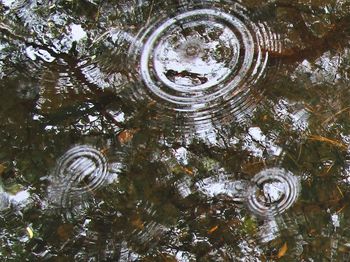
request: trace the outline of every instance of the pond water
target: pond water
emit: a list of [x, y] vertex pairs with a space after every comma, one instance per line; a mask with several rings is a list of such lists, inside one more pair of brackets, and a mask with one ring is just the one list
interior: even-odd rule
[[117, 1], [81, 0], [0, 0], [0, 204], [1, 236], [0, 255], [3, 261], [320, 261], [350, 261], [350, 253], [350, 96], [350, 1], [344, 0], [253, 1], [213, 0], [121, 0]]

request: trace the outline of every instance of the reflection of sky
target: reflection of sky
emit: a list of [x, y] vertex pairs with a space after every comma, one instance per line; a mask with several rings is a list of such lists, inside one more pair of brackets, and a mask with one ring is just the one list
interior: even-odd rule
[[28, 190], [23, 190], [19, 191], [14, 194], [10, 194], [6, 192], [1, 188], [0, 189], [0, 211], [7, 208], [11, 205], [15, 206], [13, 207], [21, 208], [27, 206], [30, 201], [30, 194]]
[[35, 61], [37, 58], [38, 57], [47, 62], [51, 62], [55, 60], [55, 59], [50, 53], [45, 50], [36, 48], [31, 47], [33, 46], [28, 46], [25, 51], [26, 51], [26, 55], [32, 60]]
[[181, 251], [176, 251], [176, 258], [178, 262], [187, 262], [194, 261], [196, 259], [195, 255], [191, 254], [188, 252], [183, 251], [179, 250]]
[[[350, 150], [348, 150], [347, 153], [348, 154], [347, 157], [346, 165], [344, 166], [343, 173], [344, 180], [343, 180], [346, 184], [350, 185]], [[341, 134], [342, 141], [350, 148], [350, 135], [346, 134]]]
[[[167, 63], [166, 64], [165, 69], [172, 69], [177, 71], [181, 71], [186, 70], [194, 73], [203, 74], [201, 75], [209, 74], [215, 72], [222, 72], [221, 74], [225, 73], [229, 69], [223, 67], [225, 63], [218, 63], [216, 59], [209, 57], [206, 59], [200, 56], [193, 57], [183, 56], [179, 56], [179, 50], [175, 50], [167, 50], [165, 59]], [[217, 43], [207, 43], [203, 48], [210, 50], [216, 49]], [[160, 54], [160, 56], [156, 62], [163, 62], [163, 54]], [[186, 52], [186, 50], [181, 50], [181, 52]], [[200, 44], [202, 43], [197, 43]]]
[[338, 214], [337, 213], [333, 213], [331, 216], [332, 223], [336, 231], [336, 228], [340, 226], [340, 219]]
[[[169, 70], [173, 70], [177, 72], [187, 71], [191, 73], [199, 74], [202, 76], [208, 76], [215, 79], [212, 81], [217, 81], [217, 76], [222, 76], [228, 73], [231, 69], [227, 68], [223, 62], [219, 62], [215, 59], [213, 59], [210, 55], [205, 59], [199, 56], [197, 57], [187, 58], [183, 56], [179, 55], [179, 51], [167, 46], [162, 48], [156, 55], [156, 59], [154, 60], [155, 68], [159, 68], [158, 71], [163, 73], [163, 74]], [[192, 85], [192, 82], [183, 78], [177, 78], [175, 83], [182, 85]], [[211, 44], [206, 44], [205, 49], [210, 50], [215, 50], [217, 43], [209, 43]]]
[[184, 165], [187, 165], [188, 164], [187, 149], [183, 147], [181, 147], [175, 150], [174, 149], [174, 154], [175, 158], [179, 161], [178, 162]]
[[235, 181], [231, 178], [219, 175], [221, 176], [214, 178], [207, 178], [195, 184], [199, 191], [203, 193], [209, 197], [213, 197], [217, 196], [221, 194], [226, 195], [232, 198], [232, 201], [240, 202], [244, 201], [245, 197], [246, 190], [248, 186], [248, 181], [243, 181], [237, 180]]
[[[64, 35], [64, 36], [59, 45], [62, 45], [62, 51], [64, 50], [68, 50], [71, 48], [72, 44], [73, 41], [77, 41], [77, 42], [86, 38], [87, 36], [86, 32], [82, 29], [81, 25], [74, 24], [70, 24], [70, 35]], [[55, 59], [48, 51], [30, 46], [28, 46], [25, 51], [27, 56], [32, 60], [35, 61], [38, 57], [47, 62], [53, 62]], [[55, 47], [59, 47], [57, 42]]]
[[297, 103], [289, 102], [291, 101], [281, 99], [276, 105], [274, 109], [278, 117], [283, 120], [289, 120], [292, 122], [293, 128], [294, 130], [305, 131], [307, 130], [308, 126], [309, 114], [306, 110], [305, 108], [299, 108], [303, 105], [298, 105]]
[[341, 78], [339, 71], [339, 69], [344, 61], [344, 57], [347, 57], [349, 50], [346, 48], [343, 54], [337, 54], [333, 55], [330, 51], [326, 52], [313, 63], [305, 59], [296, 69], [293, 75], [292, 74], [292, 79], [296, 79], [299, 74], [304, 74], [306, 73], [310, 75], [309, 78], [313, 84], [326, 82], [329, 83], [334, 83], [338, 82]]
[[23, 205], [23, 206], [27, 204], [29, 200], [30, 196], [30, 192], [29, 194], [28, 190], [18, 191], [15, 195], [9, 195], [9, 200], [18, 205]]
[[5, 57], [5, 56], [2, 51], [3, 48], [4, 50], [5, 46], [5, 45], [0, 44], [0, 79], [2, 79], [5, 75], [5, 73], [3, 71], [3, 61], [2, 61]]
[[[215, 52], [221, 48], [226, 48], [232, 52], [238, 52], [238, 41], [234, 33], [227, 28], [223, 29], [221, 25], [214, 23], [209, 23], [205, 25], [212, 30], [207, 29], [206, 36], [212, 31], [219, 34], [218, 39], [212, 38], [208, 41], [202, 36], [195, 34], [189, 37], [185, 38], [178, 36], [170, 39], [166, 37], [156, 47], [154, 51], [154, 65], [157, 72], [158, 76], [163, 77], [162, 75], [169, 70], [180, 72], [185, 71], [207, 77], [209, 81], [210, 85], [214, 84], [219, 81], [229, 73], [233, 69], [227, 67], [226, 63], [232, 60], [232, 57], [216, 57]], [[188, 86], [192, 86], [193, 84], [191, 80], [183, 77], [176, 77], [175, 80], [176, 84]], [[188, 49], [193, 46], [196, 50], [193, 56], [187, 54]]]
[[71, 24], [70, 27], [71, 33], [71, 37], [73, 41], [79, 41], [87, 37], [87, 34], [80, 25], [75, 24]]
[[245, 137], [244, 140], [244, 147], [245, 149], [250, 151], [253, 155], [260, 157], [262, 157], [265, 150], [271, 155], [275, 156], [279, 156], [282, 152], [282, 148], [278, 146], [274, 143], [272, 139], [267, 138], [259, 127], [252, 127], [248, 129], [248, 133]]
[[267, 183], [263, 185], [263, 191], [265, 198], [270, 199], [268, 200], [272, 203], [275, 202], [279, 200], [283, 197], [285, 190], [286, 192], [285, 185], [286, 184], [279, 182], [270, 182], [272, 183]]
[[16, 0], [3, 0], [1, 1], [4, 6], [10, 7]]

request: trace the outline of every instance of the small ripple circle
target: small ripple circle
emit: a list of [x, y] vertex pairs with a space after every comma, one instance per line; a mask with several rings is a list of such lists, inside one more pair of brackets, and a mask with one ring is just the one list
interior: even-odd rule
[[298, 178], [291, 173], [291, 172], [281, 168], [269, 168], [260, 172], [253, 177], [251, 186], [248, 188], [247, 195], [247, 206], [251, 212], [261, 217], [272, 217], [282, 213], [292, 206], [298, 198], [300, 190], [300, 183]]
[[108, 167], [106, 158], [102, 154], [101, 152], [90, 146], [86, 145], [79, 145], [67, 151], [58, 161], [55, 172], [55, 176], [66, 186], [71, 193], [83, 193], [88, 191], [95, 190], [103, 184], [106, 179], [107, 175], [107, 169]]

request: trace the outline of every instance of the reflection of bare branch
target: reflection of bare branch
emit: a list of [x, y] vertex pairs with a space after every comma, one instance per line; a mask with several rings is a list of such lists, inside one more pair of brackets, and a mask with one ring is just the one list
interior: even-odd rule
[[[43, 50], [49, 53], [53, 57], [57, 60], [62, 60], [66, 63], [64, 67], [68, 66], [71, 73], [78, 81], [88, 89], [92, 93], [83, 93], [81, 102], [89, 102], [94, 104], [94, 109], [99, 111], [107, 120], [120, 127], [120, 123], [116, 119], [103, 108], [110, 102], [114, 100], [115, 96], [113, 92], [109, 90], [103, 90], [97, 85], [89, 81], [86, 76], [81, 70], [81, 67], [79, 66], [80, 60], [76, 58], [73, 54], [69, 53], [59, 53], [43, 44], [39, 44], [32, 42], [27, 41], [25, 37], [14, 33], [13, 34], [14, 30], [11, 30], [11, 27], [3, 23], [0, 23], [0, 31], [6, 36], [12, 39], [18, 40], [22, 42], [27, 46], [29, 46]], [[86, 109], [81, 112], [86, 114]], [[58, 111], [62, 112], [63, 109]]]
[[152, 0], [152, 1], [149, 13], [146, 24], [149, 24], [152, 14], [154, 6], [154, 0]]
[[329, 122], [333, 119], [337, 117], [339, 115], [349, 110], [350, 108], [350, 107], [346, 107], [342, 109], [331, 116], [322, 122], [322, 125], [324, 125]]
[[[342, 49], [349, 44], [350, 26], [350, 15], [338, 19], [337, 21], [333, 23], [331, 28], [324, 36], [320, 38], [315, 36], [306, 25], [302, 16], [302, 12], [298, 11], [296, 12], [290, 12], [289, 14], [292, 18], [293, 24], [300, 36], [302, 41], [305, 46], [306, 47], [302, 49], [298, 48], [294, 48], [286, 49], [282, 51], [281, 58], [285, 60], [284, 62], [295, 62], [302, 61], [305, 59], [314, 59], [318, 57], [328, 50], [337, 50]], [[285, 4], [281, 7], [296, 8], [292, 5], [285, 5]]]
[[105, 110], [100, 110], [100, 112], [106, 119], [110, 121], [114, 124], [119, 127], [121, 127], [121, 124], [113, 117], [114, 116], [107, 111]]
[[299, 62], [308, 59], [313, 60], [321, 56], [325, 52], [329, 50], [337, 50], [342, 49], [348, 45], [349, 45], [350, 27], [350, 14], [342, 17], [333, 16], [333, 22], [328, 31], [323, 37], [319, 37], [315, 36], [305, 22], [303, 15], [317, 16], [318, 15], [326, 15], [326, 11], [319, 6], [310, 6], [309, 3], [304, 5], [294, 1], [286, 1], [282, 0], [272, 2], [261, 7], [252, 12], [253, 19], [262, 20], [266, 20], [266, 17], [274, 17], [270, 14], [275, 14], [278, 8], [280, 8], [288, 10], [287, 14], [286, 23], [293, 24], [294, 30], [300, 38], [301, 42], [305, 47], [303, 48], [298, 47], [284, 48], [281, 53], [270, 53], [270, 58], [274, 57], [280, 59], [285, 63], [290, 63]]
[[339, 141], [325, 137], [316, 135], [309, 135], [307, 138], [310, 140], [322, 142], [324, 142], [334, 146], [338, 147], [343, 150], [347, 150], [348, 148], [347, 144], [346, 146], [342, 141]]

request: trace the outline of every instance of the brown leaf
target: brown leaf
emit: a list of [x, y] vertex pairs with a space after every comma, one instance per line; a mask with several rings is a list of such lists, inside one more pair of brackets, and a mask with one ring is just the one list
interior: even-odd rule
[[218, 225], [215, 226], [208, 230], [208, 234], [212, 234], [214, 232], [218, 229]]
[[58, 235], [60, 239], [64, 240], [68, 240], [71, 236], [73, 232], [73, 225], [71, 224], [64, 224], [60, 225], [57, 229], [57, 235]]
[[178, 260], [174, 257], [168, 254], [165, 254], [161, 253], [160, 255], [162, 259], [162, 261], [167, 262], [177, 262]]
[[341, 213], [347, 205], [346, 204], [344, 205], [339, 209], [335, 212], [340, 213]]
[[280, 248], [280, 249], [278, 253], [277, 258], [279, 258], [283, 257], [286, 253], [288, 249], [287, 242]]
[[103, 154], [106, 154], [108, 152], [109, 148], [105, 147], [106, 148], [103, 148], [99, 151]]
[[129, 130], [125, 130], [120, 133], [119, 132], [118, 139], [121, 144], [125, 144], [131, 141], [134, 135], [137, 131], [137, 129], [133, 129]]
[[145, 229], [144, 228], [144, 222], [138, 217], [134, 219], [131, 221], [131, 223], [132, 225], [137, 228], [141, 230]]
[[0, 164], [0, 176], [3, 174], [6, 168], [3, 164]]
[[184, 167], [182, 168], [184, 172], [188, 175], [193, 176], [194, 174], [194, 172], [189, 168]]

